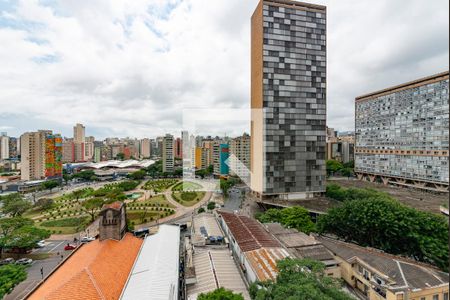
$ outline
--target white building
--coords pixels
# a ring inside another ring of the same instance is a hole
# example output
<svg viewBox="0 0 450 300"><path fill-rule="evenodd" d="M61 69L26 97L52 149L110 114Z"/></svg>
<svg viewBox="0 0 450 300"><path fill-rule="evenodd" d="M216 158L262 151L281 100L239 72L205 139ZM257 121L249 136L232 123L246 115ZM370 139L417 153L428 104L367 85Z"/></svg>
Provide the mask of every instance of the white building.
<svg viewBox="0 0 450 300"><path fill-rule="evenodd" d="M127 300L143 299L162 300L175 300L179 299L179 265L180 227L171 225L161 225L157 234L146 237L122 293L120 299Z"/></svg>

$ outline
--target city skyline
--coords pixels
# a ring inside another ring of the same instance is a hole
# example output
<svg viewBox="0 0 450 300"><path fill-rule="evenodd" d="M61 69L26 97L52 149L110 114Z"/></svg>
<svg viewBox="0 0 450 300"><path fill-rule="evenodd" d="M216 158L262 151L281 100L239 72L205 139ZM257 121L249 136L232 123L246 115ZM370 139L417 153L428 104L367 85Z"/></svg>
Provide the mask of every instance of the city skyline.
<svg viewBox="0 0 450 300"><path fill-rule="evenodd" d="M80 122L89 128L86 133L100 139L113 136L141 138L182 131L181 118L182 108L249 108L250 98L250 41L250 23L248 19L258 1L217 1L212 6L204 1L154 1L150 4L143 1L127 7L121 2L83 5L44 3L0 2L0 36L7 46L2 49L0 77L3 91L0 97L0 131L6 131L11 137L39 129L49 129L59 132L64 136L70 136L73 124ZM328 106L328 126L344 131L353 129L353 97L387 86L391 86L440 72L448 69L448 3L444 1L429 3L411 1L407 7L395 2L381 1L372 4L368 12L366 4L353 1L341 1L338 5L324 1L310 1L328 7ZM227 135L249 132L248 125L243 122L240 127L227 127ZM216 128L217 132L224 136L223 128ZM376 32L376 38L371 36L370 32Z"/></svg>

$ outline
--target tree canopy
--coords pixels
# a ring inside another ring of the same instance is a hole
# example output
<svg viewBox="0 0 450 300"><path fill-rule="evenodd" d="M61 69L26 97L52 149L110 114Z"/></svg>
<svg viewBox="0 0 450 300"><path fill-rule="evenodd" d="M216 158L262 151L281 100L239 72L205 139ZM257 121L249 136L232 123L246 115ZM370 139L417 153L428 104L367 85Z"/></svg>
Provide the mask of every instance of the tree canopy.
<svg viewBox="0 0 450 300"><path fill-rule="evenodd" d="M345 163L344 164L336 160L327 160L326 163L327 174L328 176L336 174L340 174L344 176L351 176L353 173L354 166L354 162L352 161Z"/></svg>
<svg viewBox="0 0 450 300"><path fill-rule="evenodd" d="M20 217L16 217L12 218L4 218L0 219L0 248L24 248L29 249L35 246L37 242L50 236L50 232L46 230L38 228L33 226L33 222L32 220Z"/></svg>
<svg viewBox="0 0 450 300"><path fill-rule="evenodd" d="M394 200L390 195L384 192L378 191L373 189L365 188L364 189L358 188L344 188L336 184L328 184L326 188L326 196L333 199L340 201L349 200L362 200L370 198L378 198Z"/></svg>
<svg viewBox="0 0 450 300"><path fill-rule="evenodd" d="M129 178L135 180L140 180L144 179L146 175L146 171L142 170L139 170L134 172L130 174L129 173Z"/></svg>
<svg viewBox="0 0 450 300"><path fill-rule="evenodd" d="M8 214L13 217L20 216L26 211L32 207L32 204L21 195L18 193L13 193L15 194L10 194L1 198L0 198L3 204L2 209L2 210L4 214Z"/></svg>
<svg viewBox="0 0 450 300"><path fill-rule="evenodd" d="M276 209L270 209L265 212L261 214L257 214L256 217L259 221L263 223L267 223L274 222L279 223L286 227L294 228L300 231L308 234L316 230L315 225L312 221L308 211L302 207L290 207L292 208Z"/></svg>
<svg viewBox="0 0 450 300"><path fill-rule="evenodd" d="M17 265L13 264L8 265L0 266L0 300L7 294L12 291L12 290L17 284L21 282L27 278L27 273L24 266Z"/></svg>
<svg viewBox="0 0 450 300"><path fill-rule="evenodd" d="M93 198L83 202L82 205L85 210L91 217L91 221L94 221L97 211L103 206L104 202L104 200L100 198Z"/></svg>
<svg viewBox="0 0 450 300"><path fill-rule="evenodd" d="M320 233L331 233L351 242L355 242L363 246L368 246L378 248L390 253L405 255L420 261L433 264L444 270L448 270L448 223L443 216L417 210L406 206L394 200L382 196L362 199L355 201L346 201L339 207L330 209L327 215L319 217L318 228Z"/></svg>
<svg viewBox="0 0 450 300"><path fill-rule="evenodd" d="M252 299L257 300L348 300L352 299L341 290L341 281L325 275L325 265L320 262L308 259L292 259L288 258L283 260L278 261L277 265L279 272L275 281L256 282L250 286L250 294Z"/></svg>
<svg viewBox="0 0 450 300"><path fill-rule="evenodd" d="M244 300L243 296L240 294L236 294L229 290L227 290L223 288L220 288L206 294L203 293L199 295L198 300Z"/></svg>
<svg viewBox="0 0 450 300"><path fill-rule="evenodd" d="M212 201L207 204L207 208L208 210L212 210L216 207L216 203Z"/></svg>
<svg viewBox="0 0 450 300"><path fill-rule="evenodd" d="M43 189L47 189L51 190L56 187L59 186L59 182L54 180L50 180L48 181L44 181L41 185Z"/></svg>

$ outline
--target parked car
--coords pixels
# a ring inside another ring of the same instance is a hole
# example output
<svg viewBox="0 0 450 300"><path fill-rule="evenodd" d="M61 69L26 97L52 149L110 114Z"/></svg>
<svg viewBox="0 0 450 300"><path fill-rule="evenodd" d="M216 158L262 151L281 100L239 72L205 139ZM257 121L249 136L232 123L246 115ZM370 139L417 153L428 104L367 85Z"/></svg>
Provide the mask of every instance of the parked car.
<svg viewBox="0 0 450 300"><path fill-rule="evenodd" d="M0 265L5 265L9 264L14 263L14 259L12 258L7 258L5 259L4 259L0 261Z"/></svg>
<svg viewBox="0 0 450 300"><path fill-rule="evenodd" d="M84 236L86 237L82 237L80 241L82 243L88 243L95 240L95 239L94 237Z"/></svg>
<svg viewBox="0 0 450 300"><path fill-rule="evenodd" d="M27 265L32 263L33 261L32 259L28 258L22 258L18 260L14 263L16 264L23 265Z"/></svg>
<svg viewBox="0 0 450 300"><path fill-rule="evenodd" d="M67 244L64 248L64 250L69 251L69 250L73 250L77 247L75 245Z"/></svg>
<svg viewBox="0 0 450 300"><path fill-rule="evenodd" d="M36 243L36 247L41 248L45 247L45 240L42 240Z"/></svg>

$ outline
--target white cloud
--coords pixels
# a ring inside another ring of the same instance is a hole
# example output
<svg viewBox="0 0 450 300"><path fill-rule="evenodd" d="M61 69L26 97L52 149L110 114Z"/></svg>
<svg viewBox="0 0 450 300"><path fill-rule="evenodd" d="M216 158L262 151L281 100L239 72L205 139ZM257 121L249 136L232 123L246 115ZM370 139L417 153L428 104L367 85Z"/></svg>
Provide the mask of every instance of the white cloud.
<svg viewBox="0 0 450 300"><path fill-rule="evenodd" d="M19 135L23 131L47 127L70 135L70 127L77 122L85 123L89 132L103 138L105 135L154 136L167 132L178 133L181 128L182 108L249 108L250 91L250 17L258 1L224 0L118 0L74 1L59 1L52 6L35 1L19 1L16 8L0 13L0 91L0 127L11 126L16 128L11 134ZM355 96L448 69L448 1L440 0L425 3L419 0L409 1L406 7L403 2L346 0L342 1L313 1L328 6L328 125L345 131L353 127L353 103ZM241 127L221 129L218 122L212 131L236 134L246 129Z"/></svg>

